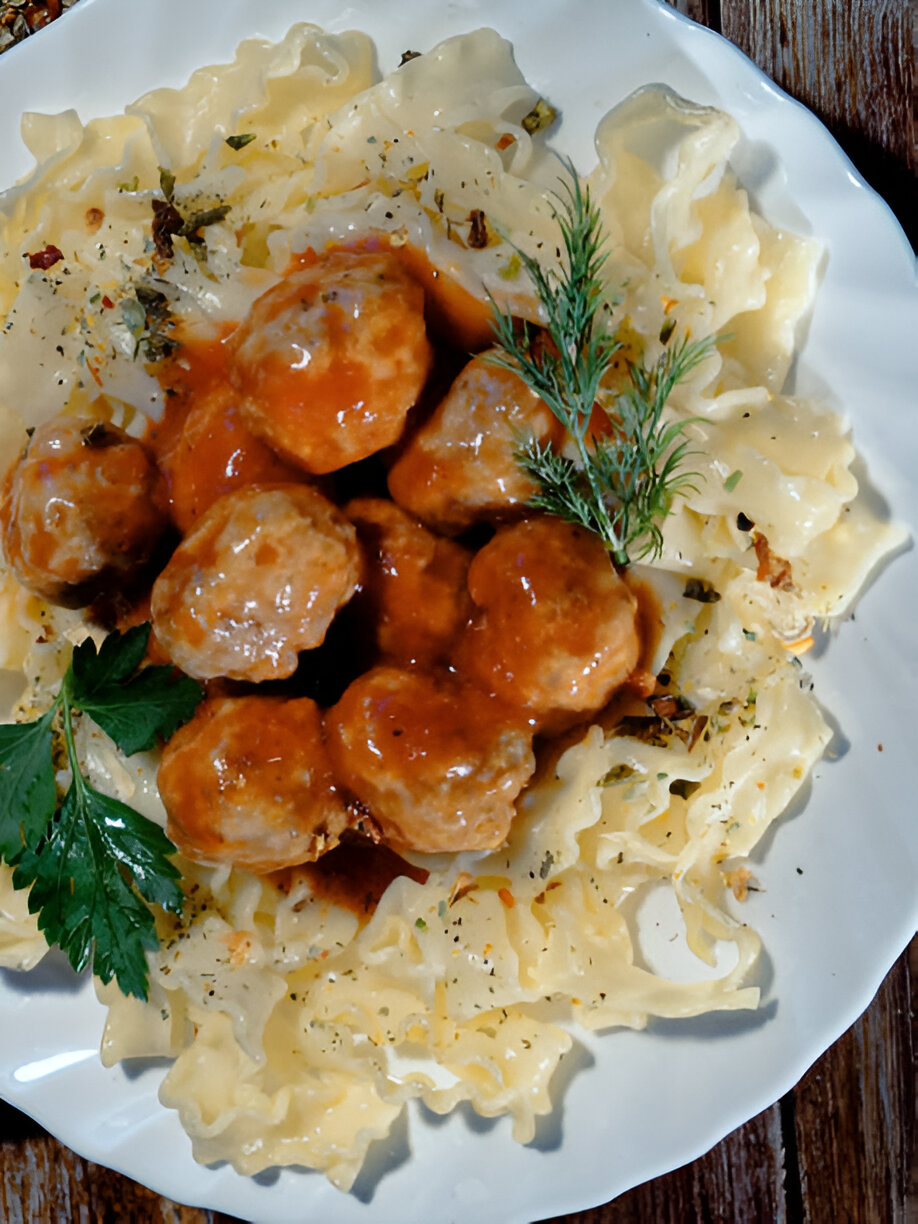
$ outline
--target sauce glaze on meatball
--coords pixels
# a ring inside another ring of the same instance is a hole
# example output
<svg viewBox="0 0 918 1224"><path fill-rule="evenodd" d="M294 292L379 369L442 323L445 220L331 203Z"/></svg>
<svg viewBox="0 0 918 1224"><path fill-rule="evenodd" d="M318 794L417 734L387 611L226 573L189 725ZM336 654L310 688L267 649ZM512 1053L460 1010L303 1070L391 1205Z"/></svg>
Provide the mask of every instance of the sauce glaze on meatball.
<svg viewBox="0 0 918 1224"><path fill-rule="evenodd" d="M562 427L545 403L525 385L519 375L476 357L464 367L430 419L415 432L389 472L389 490L395 501L431 527L446 534L456 534L475 523L517 516L538 490L515 456L524 439L532 436L542 443L560 441Z"/></svg>
<svg viewBox="0 0 918 1224"><path fill-rule="evenodd" d="M260 297L229 342L230 377L239 392L242 411L250 427L277 452L311 473L327 473L366 457L398 440L431 368L431 350L425 332L423 291L393 254L384 252L333 252L317 257L313 265L294 271Z"/></svg>
<svg viewBox="0 0 918 1224"><path fill-rule="evenodd" d="M168 816L167 833L183 854L195 861L230 863L260 874L312 860L334 846L351 819L332 773L324 741L320 710L311 700L250 696L210 698L201 704L192 720L179 729L165 745L157 782Z"/></svg>
<svg viewBox="0 0 918 1224"><path fill-rule="evenodd" d="M278 457L263 440L253 434L244 421L238 403L238 395L228 381L213 377L183 404L175 405L176 396L168 401L165 422L154 445L166 486L171 517L182 533L190 530L219 496L250 484L288 482L301 478L301 473Z"/></svg>
<svg viewBox="0 0 918 1224"><path fill-rule="evenodd" d="M355 526L364 551L365 566L361 592L356 601L364 615L380 652L390 659L405 663L432 663L443 659L471 609L466 583L471 552L455 542L435 535L392 502L379 498L358 498L345 505L344 512Z"/></svg>
<svg viewBox="0 0 918 1224"><path fill-rule="evenodd" d="M507 837L514 812L514 801L535 768L531 730L489 694L462 685L448 674L381 665L355 680L325 717L329 752L340 781L370 810L388 844L397 849L431 853L496 847Z"/></svg>
<svg viewBox="0 0 918 1224"><path fill-rule="evenodd" d="M72 606L87 604L105 583L119 587L143 569L166 524L165 504L159 474L145 447L117 426L63 416L35 428L25 452L7 478L0 508L0 524L6 558L19 580L49 601Z"/></svg>
<svg viewBox="0 0 918 1224"><path fill-rule="evenodd" d="M536 517L503 528L474 556L469 573L469 590L476 608L460 639L453 657L460 675L488 689L513 706L543 717L557 711L583 712L600 709L637 666L640 651L636 598L612 565L607 551L596 536L552 517Z"/></svg>
<svg viewBox="0 0 918 1224"><path fill-rule="evenodd" d="M336 611L352 597L360 577L360 554L353 526L319 491L306 484L252 485L219 498L185 538L153 585L151 604L154 628L158 641L177 665L193 677L261 681L289 676L297 668L298 652L320 646Z"/></svg>

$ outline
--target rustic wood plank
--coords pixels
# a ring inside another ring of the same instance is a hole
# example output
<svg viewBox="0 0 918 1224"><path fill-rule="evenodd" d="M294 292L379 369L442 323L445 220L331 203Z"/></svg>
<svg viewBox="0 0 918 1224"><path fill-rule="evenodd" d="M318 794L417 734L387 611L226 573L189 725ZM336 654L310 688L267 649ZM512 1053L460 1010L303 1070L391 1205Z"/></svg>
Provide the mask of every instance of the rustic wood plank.
<svg viewBox="0 0 918 1224"><path fill-rule="evenodd" d="M843 1219L851 1224L906 1221L909 1167L914 1148L915 1092L908 957L903 955L888 976L872 1006L803 1079L795 1091L795 1138L801 1202L806 1220L816 1224L830 1224Z"/></svg>
<svg viewBox="0 0 918 1224"><path fill-rule="evenodd" d="M85 1222L96 1221L142 1221L146 1224L232 1224L230 1218L213 1212L184 1207L160 1196L125 1177L79 1157L49 1137L41 1136L12 1145L0 1144L0 1218L7 1224L59 1224L63 1221ZM12 1159L6 1159L8 1146L13 1146Z"/></svg>
<svg viewBox="0 0 918 1224"><path fill-rule="evenodd" d="M815 112L827 125L861 173L890 204L914 244L918 241L918 215L915 174L918 169L914 104L914 34L916 10L915 0L722 0L721 11L722 33L747 53L780 86Z"/></svg>
<svg viewBox="0 0 918 1224"><path fill-rule="evenodd" d="M682 14L697 22L720 32L720 0L665 0L668 4Z"/></svg>
<svg viewBox="0 0 918 1224"><path fill-rule="evenodd" d="M909 0L725 0L722 13L723 34L738 45L788 92L804 100L829 123L856 131L911 165L913 154L912 123L903 123L907 113L900 100L909 97L913 7Z"/></svg>
<svg viewBox="0 0 918 1224"><path fill-rule="evenodd" d="M783 1188L784 1176L782 1157L782 1120L779 1106L775 1105L730 1135L710 1152L690 1165L635 1188L607 1205L561 1218L551 1224L679 1224L700 1221L710 1224L737 1224L742 1220L784 1224L786 1217Z"/></svg>

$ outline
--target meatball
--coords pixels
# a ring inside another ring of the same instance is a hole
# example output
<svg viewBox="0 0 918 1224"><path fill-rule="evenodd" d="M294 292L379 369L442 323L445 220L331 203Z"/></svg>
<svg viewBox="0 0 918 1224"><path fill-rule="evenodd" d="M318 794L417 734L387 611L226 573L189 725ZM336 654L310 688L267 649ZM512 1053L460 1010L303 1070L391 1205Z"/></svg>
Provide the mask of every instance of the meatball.
<svg viewBox="0 0 918 1224"><path fill-rule="evenodd" d="M320 710L309 698L287 699L249 696L211 698L202 703L192 720L177 731L164 748L157 781L168 816L167 833L183 854L195 861L226 863L263 873L312 860L336 845L340 834L352 821L337 787L325 747Z"/></svg>
<svg viewBox="0 0 918 1224"><path fill-rule="evenodd" d="M490 848L500 845L507 836L514 813L514 800L535 769L531 730L487 693L460 684L447 673L437 674L382 665L354 681L326 717L329 752L340 781L368 808L392 848L431 853Z"/></svg>
<svg viewBox="0 0 918 1224"><path fill-rule="evenodd" d="M280 454L311 473L327 473L368 456L398 440L407 414L418 398L431 365L431 350L425 332L423 291L392 254L336 252L318 257L312 265L292 273L257 300L229 342L230 376L240 395L242 411L250 427Z"/></svg>
<svg viewBox="0 0 918 1224"><path fill-rule="evenodd" d="M456 534L478 521L495 521L518 513L539 489L518 463L515 453L526 438L533 437L543 444L559 442L564 430L547 405L529 389L518 375L478 357L467 363L430 419L412 437L389 473L389 490L395 501L427 524L447 534Z"/></svg>
<svg viewBox="0 0 918 1224"><path fill-rule="evenodd" d="M466 585L471 552L453 541L436 536L390 501L362 497L347 504L345 513L354 524L364 549L365 571L359 602L371 625L380 652L394 661L409 663L432 663L445 658L453 640L466 619L471 607Z"/></svg>
<svg viewBox="0 0 918 1224"><path fill-rule="evenodd" d="M459 673L493 692L505 701L542 717L558 711L592 711L601 708L637 666L640 645L635 597L612 565L607 551L596 536L554 518L540 516L500 529L472 560L468 582L475 610L459 641L454 657Z"/></svg>
<svg viewBox="0 0 918 1224"><path fill-rule="evenodd" d="M6 559L19 579L29 588L50 601L71 606L85 605L107 585L120 588L143 569L166 524L164 499L157 467L142 444L114 425L61 416L35 429L24 453L7 478L0 508L0 525Z"/></svg>
<svg viewBox="0 0 918 1224"><path fill-rule="evenodd" d="M336 611L353 595L359 579L360 556L354 528L322 494L307 484L253 485L219 497L183 541L153 585L151 604L154 628L160 644L179 667L198 679L224 678L261 681L289 676L296 669L298 652L320 646Z"/></svg>
<svg viewBox="0 0 918 1224"><path fill-rule="evenodd" d="M296 481L301 474L278 457L265 442L251 432L242 418L235 389L227 381L215 380L193 397L179 429L170 436L164 436L157 448L160 469L164 476L172 519L182 532L187 532L219 496L250 484Z"/></svg>

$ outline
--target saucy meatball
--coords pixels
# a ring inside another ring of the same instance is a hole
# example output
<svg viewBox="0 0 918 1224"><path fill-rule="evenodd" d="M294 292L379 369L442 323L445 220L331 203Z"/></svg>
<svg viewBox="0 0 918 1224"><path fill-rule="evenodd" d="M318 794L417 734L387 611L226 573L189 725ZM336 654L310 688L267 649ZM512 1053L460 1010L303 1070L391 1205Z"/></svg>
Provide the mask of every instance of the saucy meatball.
<svg viewBox="0 0 918 1224"><path fill-rule="evenodd" d="M562 427L546 404L529 389L518 375L478 357L467 364L431 417L412 437L389 473L389 490L395 501L427 524L447 534L457 534L479 520L494 521L519 512L539 489L517 462L516 453L524 439L531 436L544 443L561 441Z"/></svg>
<svg viewBox="0 0 918 1224"><path fill-rule="evenodd" d="M359 498L345 506L345 514L353 522L364 550L365 568L361 592L356 601L372 626L379 652L393 660L406 663L431 663L443 658L471 609L466 582L471 553L456 542L436 536L390 501L373 498Z"/></svg>
<svg viewBox="0 0 918 1224"><path fill-rule="evenodd" d="M158 469L142 444L114 425L61 416L35 429L24 453L7 478L0 509L4 553L11 568L26 586L52 602L76 607L88 603L106 583L119 587L142 570L167 521Z"/></svg>
<svg viewBox="0 0 918 1224"><path fill-rule="evenodd" d="M262 439L254 435L243 420L238 404L238 395L228 382L217 380L194 397L184 413L180 428L162 439L156 447L160 469L164 476L172 519L183 533L187 532L219 496L250 484L297 481L301 474L278 457Z"/></svg>
<svg viewBox="0 0 918 1224"><path fill-rule="evenodd" d="M329 752L338 777L368 809L392 848L430 853L490 848L500 845L507 835L514 813L514 800L535 769L531 730L487 693L460 684L447 673L437 674L382 665L354 681L326 717Z"/></svg>
<svg viewBox="0 0 918 1224"><path fill-rule="evenodd" d="M476 608L459 641L454 658L460 674L492 691L505 701L541 717L557 711L591 711L601 708L637 666L640 646L635 596L615 570L601 541L586 531L553 518L532 518L502 529L476 554L469 571L469 591Z"/></svg>
<svg viewBox="0 0 918 1224"><path fill-rule="evenodd" d="M359 578L360 558L354 528L329 500L306 484L253 485L218 498L183 541L153 585L151 607L156 637L174 663L198 679L224 678L261 681L289 676L296 669L298 652L320 646L336 611L353 596Z"/></svg>
<svg viewBox="0 0 918 1224"><path fill-rule="evenodd" d="M240 395L242 411L250 427L276 451L311 473L327 473L366 457L395 442L401 436L407 414L418 398L431 365L431 350L425 332L423 291L392 254L336 252L319 256L314 264L292 273L258 299L229 342L231 378Z"/></svg>
<svg viewBox="0 0 918 1224"><path fill-rule="evenodd" d="M167 834L183 854L195 861L228 863L260 874L312 860L334 846L351 819L333 776L324 741L320 710L309 698L290 699L251 696L210 698L201 704L192 720L179 729L165 745L157 782L168 815Z"/></svg>

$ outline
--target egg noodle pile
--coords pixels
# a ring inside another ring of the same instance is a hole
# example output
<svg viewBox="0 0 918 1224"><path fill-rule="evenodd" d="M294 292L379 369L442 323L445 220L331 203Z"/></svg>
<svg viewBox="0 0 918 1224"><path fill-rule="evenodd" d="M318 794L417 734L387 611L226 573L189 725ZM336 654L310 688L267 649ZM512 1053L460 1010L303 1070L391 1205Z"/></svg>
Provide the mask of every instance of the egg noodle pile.
<svg viewBox="0 0 918 1224"><path fill-rule="evenodd" d="M813 302L820 248L774 228L755 212L727 164L740 133L730 116L652 87L625 99L598 126L598 165L587 180L607 237L604 274L622 336L654 361L667 331L724 338L670 400L689 425L695 483L664 523L664 553L638 573L657 593L663 624L654 662L696 712L698 734L662 719L650 736L607 718L547 756L521 799L508 842L495 851L425 857L426 883L402 875L391 882L368 921L312 892L305 872L278 880L181 861L190 903L182 920L162 918L147 1003L99 987L109 1011L102 1049L106 1065L142 1054L171 1057L160 1099L179 1113L199 1161L227 1161L246 1175L283 1163L319 1168L342 1190L351 1186L372 1141L384 1136L411 1097L444 1114L464 1100L485 1117L510 1113L516 1140L531 1141L537 1118L551 1111L550 1080L577 1031L756 1006L757 935L734 916L746 877L742 861L800 788L830 737L798 659L816 625L844 613L867 574L897 537L859 500L846 424L815 403L783 394L799 326ZM183 89L151 92L120 116L82 124L75 114L25 117L24 132L38 169L0 199L0 446L7 461L21 451L26 430L63 411L113 420L137 434L162 411L162 389L137 350L145 322L129 304L151 275L189 334L209 335L239 319L300 251L372 232L421 248L444 274L534 320L539 314L511 243L546 261L558 242L550 201L565 167L528 120L540 100L515 67L510 45L487 29L447 41L375 83L370 39L296 25L280 43L244 42L233 65L197 72ZM94 630L77 614L46 605L0 573L0 665L28 681L22 708L46 708L75 643ZM155 785L156 753L127 759L84 721L78 743L91 781L164 824ZM179 236L169 267L155 269L150 232L151 200L160 192L160 166L175 175L175 200L184 210L229 205L227 216L206 227L206 262ZM664 887L679 903L690 970L670 981L651 969L634 917L643 897ZM0 957L7 966L31 967L45 947L6 867L0 880ZM54 267L30 269L25 257L53 243L64 256ZM470 243L470 216L486 218L486 245Z"/></svg>

